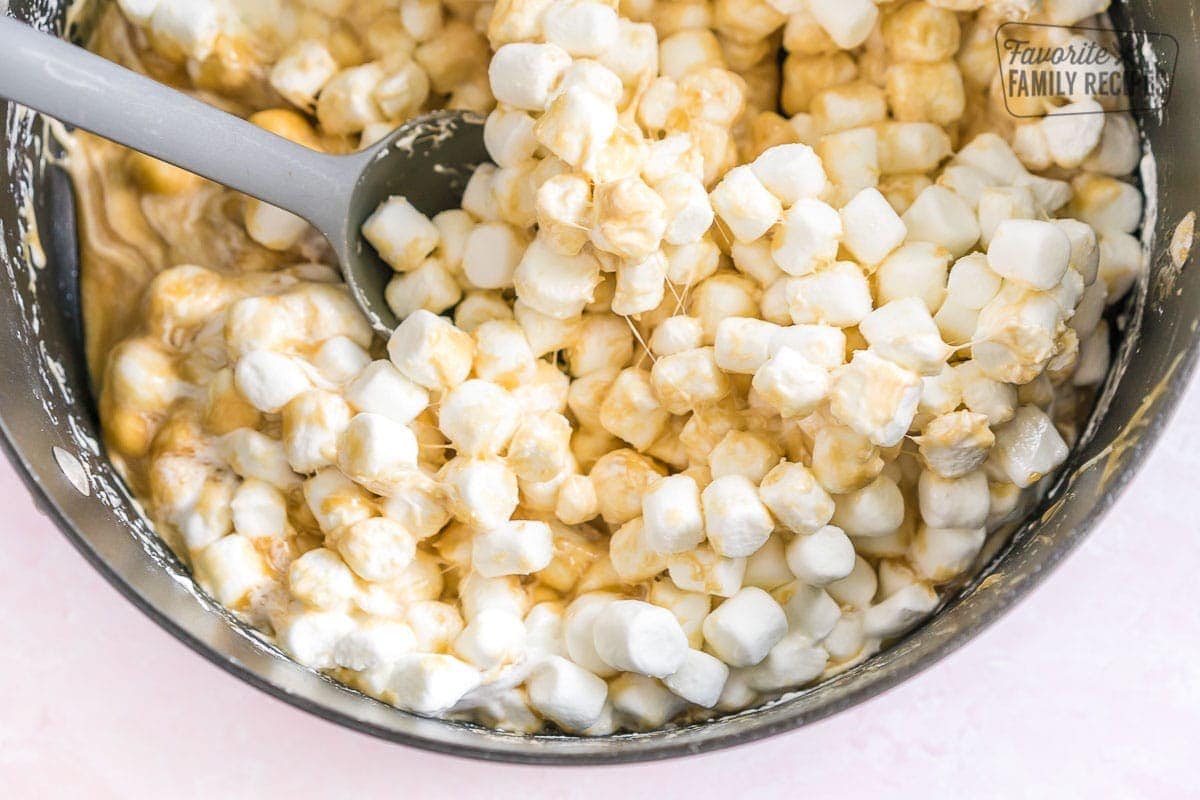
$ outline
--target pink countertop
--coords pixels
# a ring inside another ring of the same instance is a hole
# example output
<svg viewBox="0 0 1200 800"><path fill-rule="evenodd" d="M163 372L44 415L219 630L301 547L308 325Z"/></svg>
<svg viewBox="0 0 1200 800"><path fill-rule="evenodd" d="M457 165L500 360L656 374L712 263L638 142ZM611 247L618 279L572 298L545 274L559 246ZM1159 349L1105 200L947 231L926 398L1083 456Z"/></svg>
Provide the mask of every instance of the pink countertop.
<svg viewBox="0 0 1200 800"><path fill-rule="evenodd" d="M15 798L200 798L549 797L641 797L651 790L659 797L868 797L884 791L889 798L1195 797L1200 726L1200 610L1194 589L1200 562L1200 523L1192 495L1200 489L1200 387L1194 385L1162 443L1100 528L1032 597L962 650L884 696L800 731L730 751L668 763L569 770L489 765L429 754L376 741L302 713L235 680L174 640L116 594L34 508L7 464L0 458L0 501L5 517L0 569L0 762L0 795Z"/></svg>

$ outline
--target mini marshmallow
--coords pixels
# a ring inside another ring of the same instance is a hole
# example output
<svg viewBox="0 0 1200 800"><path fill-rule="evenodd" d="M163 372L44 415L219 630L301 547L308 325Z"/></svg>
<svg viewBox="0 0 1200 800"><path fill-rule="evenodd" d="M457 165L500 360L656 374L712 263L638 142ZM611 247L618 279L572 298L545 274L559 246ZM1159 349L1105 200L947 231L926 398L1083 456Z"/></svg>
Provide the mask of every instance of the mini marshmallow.
<svg viewBox="0 0 1200 800"><path fill-rule="evenodd" d="M763 502L783 525L797 534L813 533L828 523L834 512L834 502L817 482L811 472L803 464L783 462L770 471L763 479L758 489L759 495Z"/></svg>
<svg viewBox="0 0 1200 800"><path fill-rule="evenodd" d="M370 355L354 341L345 336L336 336L325 341L313 356L312 362L327 380L340 384L346 383L354 378L371 363Z"/></svg>
<svg viewBox="0 0 1200 800"><path fill-rule="evenodd" d="M525 654L526 628L521 617L508 611L496 609L484 609L469 622L454 641L454 652L468 663L485 670L516 662Z"/></svg>
<svg viewBox="0 0 1200 800"><path fill-rule="evenodd" d="M848 576L853 568L855 555L853 545L842 529L832 525L826 525L812 534L798 535L787 547L785 553L789 569L801 580L811 585L822 586Z"/></svg>
<svg viewBox="0 0 1200 800"><path fill-rule="evenodd" d="M685 475L668 476L651 485L642 498L642 515L646 544L656 552L668 554L682 553L698 546L705 539L704 520L701 508L700 491L692 477Z"/></svg>
<svg viewBox="0 0 1200 800"><path fill-rule="evenodd" d="M844 50L851 50L864 43L874 28L879 18L879 10L871 0L809 0L808 9L814 19L828 34L838 47Z"/></svg>
<svg viewBox="0 0 1200 800"><path fill-rule="evenodd" d="M684 315L677 315L668 318L656 326L648 344L652 353L659 358L698 348L702 346L703 331L697 319Z"/></svg>
<svg viewBox="0 0 1200 800"><path fill-rule="evenodd" d="M457 304L462 296L462 289L448 269L436 257L425 260L419 267L411 271L394 275L388 283L385 292L385 302L398 319L404 319L418 309L424 309L438 314Z"/></svg>
<svg viewBox="0 0 1200 800"><path fill-rule="evenodd" d="M1078 168L1100 142L1105 124L1104 109L1094 98L1087 98L1050 110L1040 123L1044 130L1050 154L1056 164L1066 169Z"/></svg>
<svg viewBox="0 0 1200 800"><path fill-rule="evenodd" d="M770 358L779 326L755 318L732 317L721 320L717 327L715 341L715 356L717 365L726 372L753 374Z"/></svg>
<svg viewBox="0 0 1200 800"><path fill-rule="evenodd" d="M806 683L820 676L824 670L829 657L826 651L805 634L797 631L784 636L770 651L763 661L749 671L747 678L751 687L760 692L775 692Z"/></svg>
<svg viewBox="0 0 1200 800"><path fill-rule="evenodd" d="M699 650L689 649L681 665L675 672L663 679L664 684L674 693L685 700L705 708L712 708L718 701L729 675L729 668L720 660Z"/></svg>
<svg viewBox="0 0 1200 800"><path fill-rule="evenodd" d="M719 597L731 597L741 588L747 564L745 558L726 558L717 554L706 544L697 548L668 558L668 572L672 582L682 590L715 595Z"/></svg>
<svg viewBox="0 0 1200 800"><path fill-rule="evenodd" d="M988 265L997 274L1039 290L1049 290L1058 285L1069 265L1071 253L1071 242L1066 233L1054 224L1037 220L1013 220L1002 221L996 228L987 251Z"/></svg>
<svg viewBox="0 0 1200 800"><path fill-rule="evenodd" d="M515 166L533 157L538 145L533 133L534 119L527 112L506 107L498 107L489 114L484 124L484 143L490 157L498 165L504 167Z"/></svg>
<svg viewBox="0 0 1200 800"><path fill-rule="evenodd" d="M472 569L486 577L497 577L505 575L527 575L538 571L548 565L553 557L553 537L549 526L541 521L510 520L496 527L481 531L474 536L471 557Z"/></svg>
<svg viewBox="0 0 1200 800"><path fill-rule="evenodd" d="M639 517L624 524L613 533L609 541L609 555L614 573L624 582L631 583L647 580L664 571L667 567L667 559L651 548L645 537L643 522Z"/></svg>
<svg viewBox="0 0 1200 800"><path fill-rule="evenodd" d="M461 455L474 456L496 454L505 448L515 431L519 421L516 404L509 393L500 386L485 380L471 379L458 385L444 395L438 413L438 426Z"/></svg>
<svg viewBox="0 0 1200 800"><path fill-rule="evenodd" d="M572 662L559 656L551 656L541 663L531 675L526 684L530 704L543 716L567 730L582 730L596 722L601 716L608 693L608 686L601 678Z"/></svg>
<svg viewBox="0 0 1200 800"><path fill-rule="evenodd" d="M995 235L997 226L1007 219L1036 219L1038 215L1037 199L1033 197L1033 191L1028 186L988 186L979 196L978 214L979 218L979 236L985 246L991 245L991 237Z"/></svg>
<svg viewBox="0 0 1200 800"><path fill-rule="evenodd" d="M440 238L440 233L435 225L403 196L393 196L380 205L362 226L363 235L385 261L395 270L401 272L415 269L432 253Z"/></svg>
<svg viewBox="0 0 1200 800"><path fill-rule="evenodd" d="M469 374L474 354L474 343L470 335L456 328L451 322L426 310L418 310L401 322L388 341L387 349L390 359L399 371L412 382L431 390L444 391L461 383Z"/></svg>
<svg viewBox="0 0 1200 800"><path fill-rule="evenodd" d="M309 229L309 223L302 218L287 211L251 198L246 198L243 207L243 221L250 238L269 249L281 252L288 250L297 245Z"/></svg>
<svg viewBox="0 0 1200 800"><path fill-rule="evenodd" d="M994 272L988 264L987 257L979 252L959 259L950 270L947 287L950 296L957 303L969 309L982 309L1000 291L1002 278Z"/></svg>
<svg viewBox="0 0 1200 800"><path fill-rule="evenodd" d="M806 275L836 259L839 245L844 235L844 219L834 208L819 200L802 197L783 214L782 221L772 240L771 254L776 265L785 273L797 276Z"/></svg>
<svg viewBox="0 0 1200 800"><path fill-rule="evenodd" d="M378 668L389 672L393 663L416 649L417 643L412 629L404 623L390 622L380 622L362 626L346 635L337 642L333 653L334 659L338 666L358 671L369 671Z"/></svg>
<svg viewBox="0 0 1200 800"><path fill-rule="evenodd" d="M617 595L606 592L589 592L578 596L568 607L565 614L563 632L566 649L571 660L582 667L603 678L611 677L617 672L599 657L595 646L594 627L599 615L608 605L620 599Z"/></svg>
<svg viewBox="0 0 1200 800"><path fill-rule="evenodd" d="M973 361L965 361L954 367L960 382L963 402L967 409L973 412L986 415L989 425L999 425L1013 418L1017 404L1017 393L1014 386L987 378L979 365Z"/></svg>
<svg viewBox="0 0 1200 800"><path fill-rule="evenodd" d="M281 648L299 663L314 669L329 669L336 666L334 651L340 641L355 630L357 623L348 615L339 611L319 611L305 610L297 612L290 612L282 622L276 625L276 640Z"/></svg>
<svg viewBox="0 0 1200 800"><path fill-rule="evenodd" d="M335 610L345 608L357 591L356 578L337 553L325 548L316 548L305 553L290 563L287 574L287 584L291 595L309 607L324 610Z"/></svg>
<svg viewBox="0 0 1200 800"><path fill-rule="evenodd" d="M907 241L912 242L927 242L945 247L956 258L966 254L980 238L979 224L974 211L957 194L942 186L931 186L920 193L901 218L907 230Z"/></svg>
<svg viewBox="0 0 1200 800"><path fill-rule="evenodd" d="M501 460L493 458L470 459L459 456L446 463L439 476L446 492L449 508L455 517L466 524L485 529L498 528L507 522L516 508L518 501L518 490L516 477Z"/></svg>
<svg viewBox="0 0 1200 800"><path fill-rule="evenodd" d="M238 534L231 534L215 540L194 556L194 562L197 578L205 589L222 605L233 607L240 605L254 592L267 584L270 579L266 564L250 539Z"/></svg>
<svg viewBox="0 0 1200 800"><path fill-rule="evenodd" d="M1030 486L1059 467L1066 459L1069 449L1049 417L1037 407L1026 405L1018 408L1012 420L995 430L995 453L998 463L1013 484L1021 488Z"/></svg>
<svg viewBox="0 0 1200 800"><path fill-rule="evenodd" d="M372 95L382 114L390 120L405 119L415 115L425 103L430 93L430 76L417 62L408 61L399 66L376 85ZM394 125L386 122L389 132Z"/></svg>
<svg viewBox="0 0 1200 800"><path fill-rule="evenodd" d="M877 593L878 581L876 572L865 558L855 555L853 568L849 575L839 580L833 581L824 588L831 598L841 605L857 609L865 609Z"/></svg>
<svg viewBox="0 0 1200 800"><path fill-rule="evenodd" d="M747 559L747 567L743 581L745 585L756 586L769 592L793 581L794 577L786 564L784 541L780 535L772 534L760 549Z"/></svg>
<svg viewBox="0 0 1200 800"><path fill-rule="evenodd" d="M277 413L297 396L310 388L311 384L304 371L295 360L283 355L266 350L257 350L246 354L238 361L234 371L234 381L238 390L254 408L267 413Z"/></svg>
<svg viewBox="0 0 1200 800"><path fill-rule="evenodd" d="M735 430L731 430L718 442L709 455L709 470L713 479L731 475L740 475L757 485L762 479L781 459L781 452L770 440L758 434Z"/></svg>
<svg viewBox="0 0 1200 800"><path fill-rule="evenodd" d="M905 507L903 494L895 481L885 475L881 475L876 480L859 490L840 495L835 498L836 509L832 519L832 524L842 529L848 536L870 538L887 536L898 530L903 523Z"/></svg>
<svg viewBox="0 0 1200 800"><path fill-rule="evenodd" d="M783 605L791 631L803 634L816 643L822 641L834 627L841 615L841 609L836 601L823 588L809 585L799 581L794 581L775 591L774 596Z"/></svg>
<svg viewBox="0 0 1200 800"><path fill-rule="evenodd" d="M888 203L882 194L875 188L867 188L858 193L839 211L844 232L842 244L855 259L865 264L877 264L904 242L907 232L905 224Z"/></svg>
<svg viewBox="0 0 1200 800"><path fill-rule="evenodd" d="M399 523L385 517L373 517L355 523L337 538L336 547L346 564L360 577L368 581L382 581L399 577L412 562L415 555L415 539Z"/></svg>
<svg viewBox="0 0 1200 800"><path fill-rule="evenodd" d="M717 553L725 557L736 558L752 555L766 540L774 527L770 514L759 498L754 484L743 475L727 475L712 481L702 492L702 503L708 539Z"/></svg>
<svg viewBox="0 0 1200 800"><path fill-rule="evenodd" d="M594 485L585 475L568 475L559 488L554 511L556 518L568 525L578 525L595 518L599 512L599 504Z"/></svg>
<svg viewBox="0 0 1200 800"><path fill-rule="evenodd" d="M813 324L822 323L840 327L849 327L857 324L871 311L872 303L870 289L865 276L860 268L852 262L837 262L814 273L791 280L788 292L789 312L795 324Z"/></svg>
<svg viewBox="0 0 1200 800"><path fill-rule="evenodd" d="M1144 198L1141 191L1129 183L1107 176L1081 172L1070 182L1074 194L1069 207L1070 215L1090 225L1099 232L1113 231L1129 234L1133 233L1141 223Z"/></svg>
<svg viewBox="0 0 1200 800"><path fill-rule="evenodd" d="M474 227L467 238L462 256L462 271L473 286L488 289L504 289L512 286L514 272L525 251L526 243L513 227L504 223L485 223Z"/></svg>
<svg viewBox="0 0 1200 800"><path fill-rule="evenodd" d="M839 368L835 375L831 395L831 412L839 420L881 447L890 447L900 442L910 425L920 399L922 386L920 379L916 374L874 354L868 350L855 351L850 364Z"/></svg>
<svg viewBox="0 0 1200 800"><path fill-rule="evenodd" d="M585 86L574 86L556 96L545 113L535 122L534 133L539 144L567 164L585 171L596 166L591 156L606 146L618 132L619 121L616 109L610 100L599 96Z"/></svg>
<svg viewBox="0 0 1200 800"><path fill-rule="evenodd" d="M923 301L915 297L907 297L887 303L868 314L859 324L859 331L876 354L923 376L937 375L941 370L953 350L942 341L940 333Z"/></svg>
<svg viewBox="0 0 1200 800"><path fill-rule="evenodd" d="M706 617L703 626L704 637L710 650L727 665L734 667L748 667L760 663L787 632L787 619L783 609L767 592L755 587L746 587L728 599Z"/></svg>
<svg viewBox="0 0 1200 800"><path fill-rule="evenodd" d="M671 245L681 245L696 242L706 233L713 223L714 213L704 186L699 179L691 175L677 173L653 184L653 188L663 199L668 223L662 239Z"/></svg>
<svg viewBox="0 0 1200 800"><path fill-rule="evenodd" d="M923 579L937 584L946 582L960 575L968 569L980 551L986 537L986 529L943 529L920 525L909 549L908 559L917 574Z"/></svg>
<svg viewBox="0 0 1200 800"><path fill-rule="evenodd" d="M479 686L481 679L479 672L473 667L450 655L432 654L410 654L402 657L397 663L387 686L394 695L394 704L399 708L421 714L434 714L451 708L467 693Z"/></svg>
<svg viewBox="0 0 1200 800"><path fill-rule="evenodd" d="M881 305L906 297L918 297L924 302L931 313L936 312L942 303L946 293L947 271L952 256L947 249L937 244L925 242L910 242L895 250L875 271L876 301Z"/></svg>
<svg viewBox="0 0 1200 800"><path fill-rule="evenodd" d="M664 356L656 361L650 373L653 389L663 407L672 414L684 414L705 404L715 402L724 397L730 390L728 379L716 363L714 347L703 347Z"/></svg>
<svg viewBox="0 0 1200 800"><path fill-rule="evenodd" d="M288 460L293 470L302 474L312 473L332 464L336 458L338 438L350 422L352 415L350 407L336 394L319 390L310 390L302 393L287 404L282 411L281 433Z"/></svg>
<svg viewBox="0 0 1200 800"><path fill-rule="evenodd" d="M644 450L651 446L661 433L669 415L668 410L661 405L655 392L649 371L630 368L624 370L616 377L599 409L599 418L602 427L614 435L627 441L639 450Z"/></svg>
<svg viewBox="0 0 1200 800"><path fill-rule="evenodd" d="M781 347L755 374L752 385L761 398L785 418L806 416L816 410L828 395L831 387L831 379L827 369L812 363L799 352L789 347Z"/></svg>
<svg viewBox="0 0 1200 800"><path fill-rule="evenodd" d="M877 638L890 638L902 634L934 610L938 603L938 596L928 585L921 583L914 583L897 590L889 595L884 601L867 609L863 616L863 631L867 636Z"/></svg>
<svg viewBox="0 0 1200 800"><path fill-rule="evenodd" d="M877 449L867 437L848 427L828 425L817 429L812 448L812 472L822 487L829 493L843 493L856 490L870 483L880 472L884 465Z"/></svg>
<svg viewBox="0 0 1200 800"><path fill-rule="evenodd" d="M610 699L615 715L621 722L622 726L638 730L651 730L660 728L685 708L685 702L667 689L658 680L631 673L624 673L610 684Z"/></svg>
<svg viewBox="0 0 1200 800"><path fill-rule="evenodd" d="M766 188L749 165L742 165L728 171L710 195L713 209L737 240L747 242L760 238L781 218L782 208L779 199Z"/></svg>
<svg viewBox="0 0 1200 800"><path fill-rule="evenodd" d="M803 198L817 198L827 186L827 179L821 160L809 146L802 144L784 144L766 149L751 164L751 168L762 184L786 206L793 206Z"/></svg>
<svg viewBox="0 0 1200 800"><path fill-rule="evenodd" d="M673 614L667 610L651 604L635 600L622 600L607 605L600 611L593 628L595 648L600 657L614 669L654 677L665 677L677 671L683 663L688 650L687 638Z"/></svg>
<svg viewBox="0 0 1200 800"><path fill-rule="evenodd" d="M668 267L666 256L659 250L643 258L623 259L617 267L617 280L616 287L611 303L611 309L614 314L625 316L639 315L656 309L662 302L665 291L665 283Z"/></svg>
<svg viewBox="0 0 1200 800"><path fill-rule="evenodd" d="M370 362L347 385L344 394L345 399L359 412L372 413L384 416L402 425L406 425L414 419L429 405L428 391L403 376L388 360Z"/></svg>
<svg viewBox="0 0 1200 800"><path fill-rule="evenodd" d="M538 44L518 42L503 45L496 50L489 64L488 75L492 92L498 101L519 109L540 113L544 110L557 83L571 63L571 56L556 44Z"/></svg>
<svg viewBox="0 0 1200 800"><path fill-rule="evenodd" d="M1096 231L1085 223L1071 219L1054 219L1053 224L1066 234L1071 244L1069 263L1069 268L1078 271L1085 285L1091 285L1097 277L1099 262L1099 246Z"/></svg>
<svg viewBox="0 0 1200 800"><path fill-rule="evenodd" d="M631 176L598 185L594 192L594 224L590 235L592 243L602 250L628 259L639 259L650 255L659 249L669 222L668 204L639 177Z"/></svg>
<svg viewBox="0 0 1200 800"><path fill-rule="evenodd" d="M342 432L337 442L337 464L344 474L369 490L378 494L391 495L391 489L408 471L416 469L418 461L418 442L411 429L381 414L361 413L354 416Z"/></svg>
<svg viewBox="0 0 1200 800"><path fill-rule="evenodd" d="M990 500L988 482L984 471L978 470L957 478L946 478L928 470L922 472L918 484L918 497L921 516L926 525L937 528L978 528L984 525L988 517Z"/></svg>
<svg viewBox="0 0 1200 800"><path fill-rule="evenodd" d="M944 478L957 478L965 476L984 462L994 442L994 435L988 426L988 419L985 415L963 410L941 415L928 422L917 439L921 459L929 469Z"/></svg>
<svg viewBox="0 0 1200 800"><path fill-rule="evenodd" d="M594 256L584 251L572 257L557 254L539 239L535 239L528 247L514 271L513 280L518 298L532 309L551 318L561 320L579 316L592 299L595 288L600 281L599 264Z"/></svg>

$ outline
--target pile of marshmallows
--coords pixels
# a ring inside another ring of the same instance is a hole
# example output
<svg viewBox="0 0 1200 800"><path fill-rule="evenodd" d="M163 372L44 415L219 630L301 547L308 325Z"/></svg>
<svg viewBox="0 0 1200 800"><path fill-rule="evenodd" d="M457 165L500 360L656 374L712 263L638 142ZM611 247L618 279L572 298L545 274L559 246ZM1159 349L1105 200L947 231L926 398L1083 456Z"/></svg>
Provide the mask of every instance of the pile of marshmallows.
<svg viewBox="0 0 1200 800"><path fill-rule="evenodd" d="M913 87L834 78L812 88L784 139L742 163L733 131L746 106L746 83L724 63L707 27L659 38L653 26L623 18L605 1L497 3L490 16L492 110L484 132L493 163L477 168L459 208L427 218L402 196L388 199L365 224L363 234L395 272L386 295L401 322L378 361L369 356L370 332L339 287L309 273L278 274L273 284L170 271L159 280L223 282L208 312L225 319L208 344L228 356L208 387L258 421L211 439L226 480L232 517L226 526L199 493L157 497L162 519L183 533L200 581L221 601L270 626L285 651L402 708L425 714L460 715L514 730L537 730L547 721L581 734L652 728L704 709L732 710L860 662L936 608L936 588L970 569L990 531L1020 514L1022 504L1067 457L1079 392L1104 378L1110 351L1103 309L1120 298L1141 271L1139 191L1116 178L1137 164L1137 136L1129 121L1084 98L1008 137L981 131L954 152L943 120L908 113ZM844 50L894 35L901 15L958 24L947 3L909 3L883 21L872 2L727 2L811 35L814 27ZM148 354L131 346L113 358L116 376L145 374ZM308 535L290 528L311 517Z"/></svg>

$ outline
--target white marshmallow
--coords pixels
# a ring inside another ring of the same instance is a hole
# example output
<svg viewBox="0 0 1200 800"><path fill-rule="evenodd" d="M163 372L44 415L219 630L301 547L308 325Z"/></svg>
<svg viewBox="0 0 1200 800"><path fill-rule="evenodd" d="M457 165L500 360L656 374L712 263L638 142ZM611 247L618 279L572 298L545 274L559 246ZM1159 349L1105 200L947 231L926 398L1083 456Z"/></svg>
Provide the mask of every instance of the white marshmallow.
<svg viewBox="0 0 1200 800"><path fill-rule="evenodd" d="M774 235L771 250L771 254L776 265L785 273L797 276L806 275L821 267L834 261L844 234L844 218L833 208L822 201L810 198L801 198L782 215L782 223Z"/></svg>
<svg viewBox="0 0 1200 800"><path fill-rule="evenodd" d="M918 484L918 497L921 516L926 525L936 528L978 528L984 526L990 509L990 498L987 477L981 469L957 478L946 478L927 470L922 472Z"/></svg>
<svg viewBox="0 0 1200 800"><path fill-rule="evenodd" d="M674 693L685 700L705 708L712 708L719 700L729 674L729 668L720 660L699 650L689 649L686 654L682 664L675 672L663 679L664 684Z"/></svg>
<svg viewBox="0 0 1200 800"><path fill-rule="evenodd" d="M677 315L668 318L657 325L649 340L649 348L654 355L659 358L702 347L703 331L699 321L692 317L684 315Z"/></svg>
<svg viewBox="0 0 1200 800"><path fill-rule="evenodd" d="M855 562L854 547L842 529L831 525L827 525L810 534L798 535L787 547L785 552L789 569L801 580L811 585L822 586L844 578L851 573Z"/></svg>
<svg viewBox="0 0 1200 800"><path fill-rule="evenodd" d="M782 347L756 372L752 384L755 392L784 418L803 417L815 411L828 395L831 387L831 377L826 369L813 363L791 347Z"/></svg>
<svg viewBox="0 0 1200 800"><path fill-rule="evenodd" d="M842 529L848 536L870 538L887 536L897 531L904 522L904 498L896 482L886 475L882 475L864 488L837 496L835 500L836 509L832 519L832 524Z"/></svg>
<svg viewBox="0 0 1200 800"><path fill-rule="evenodd" d="M1013 484L1021 488L1030 486L1059 467L1067 459L1068 447L1050 419L1046 414L1035 406L1026 405L1019 408L1010 422L996 429L995 455L1000 466Z"/></svg>
<svg viewBox="0 0 1200 800"><path fill-rule="evenodd" d="M714 480L702 491L702 502L708 539L716 552L724 557L737 558L751 555L766 541L774 526L770 514L759 498L754 484L743 475L727 475Z"/></svg>
<svg viewBox="0 0 1200 800"><path fill-rule="evenodd" d="M532 674L526 684L531 705L543 716L567 730L581 730L589 727L600 718L608 693L608 686L601 678L565 658L550 656Z"/></svg>
<svg viewBox="0 0 1200 800"><path fill-rule="evenodd" d="M414 537L397 522L386 517L373 517L356 522L337 537L336 544L337 550L347 565L360 577L368 581L382 581L398 578L414 560L416 543Z"/></svg>
<svg viewBox="0 0 1200 800"><path fill-rule="evenodd" d="M542 112L549 101L552 92L571 63L571 56L556 44L538 44L518 42L503 45L495 51L489 64L488 75L492 93L499 102L527 111Z"/></svg>
<svg viewBox="0 0 1200 800"><path fill-rule="evenodd" d="M524 622L519 616L508 611L496 609L484 609L471 620L455 640L454 652L468 663L486 671L505 664L514 663L522 657L525 651L526 630Z"/></svg>
<svg viewBox="0 0 1200 800"><path fill-rule="evenodd" d="M233 607L240 605L254 592L267 584L270 579L265 563L250 539L238 534L231 534L215 540L194 556L194 565L198 579L203 587L222 605Z"/></svg>
<svg viewBox="0 0 1200 800"><path fill-rule="evenodd" d="M1063 230L1054 224L1037 220L1013 220L1002 221L996 228L987 250L988 266L999 275L1043 291L1053 289L1062 279L1070 263L1071 241Z"/></svg>
<svg viewBox="0 0 1200 800"><path fill-rule="evenodd" d="M840 368L835 374L831 396L831 412L836 418L880 447L890 447L900 442L912 422L921 395L922 385L919 377L914 373L876 355L868 350L858 350L849 364Z"/></svg>
<svg viewBox="0 0 1200 800"><path fill-rule="evenodd" d="M863 609L868 606L877 593L878 583L877 575L869 562L861 556L855 556L854 565L849 575L839 580L834 581L825 586L826 591L832 599L843 606L848 606L855 609Z"/></svg>
<svg viewBox="0 0 1200 800"><path fill-rule="evenodd" d="M663 478L652 485L642 498L642 509L645 539L648 546L657 552L668 554L682 553L699 545L705 539L704 520L701 509L700 492L694 479L687 475L676 475Z"/></svg>
<svg viewBox="0 0 1200 800"><path fill-rule="evenodd" d="M333 657L338 666L357 671L384 670L390 673L392 665L402 657L414 651L418 645L412 629L406 624L394 622L379 622L361 626L340 639L334 648Z"/></svg>
<svg viewBox="0 0 1200 800"><path fill-rule="evenodd" d="M362 226L362 233L379 254L394 270L402 272L417 268L433 251L440 239L440 233L435 225L403 196L393 196L380 205Z"/></svg>
<svg viewBox="0 0 1200 800"><path fill-rule="evenodd" d="M471 563L474 570L485 577L497 577L505 575L528 575L545 568L553 558L553 536L550 528L546 523L538 521L511 520L496 527L479 531L473 538Z"/></svg>
<svg viewBox="0 0 1200 800"><path fill-rule="evenodd" d="M920 525L908 552L908 560L921 578L936 583L943 583L960 575L968 569L980 551L986 537L986 529L943 529Z"/></svg>
<svg viewBox="0 0 1200 800"><path fill-rule="evenodd" d="M874 28L879 17L879 12L875 4L869 0L808 0L808 10L816 21L829 35L840 49L851 50L856 48L866 40Z"/></svg>
<svg viewBox="0 0 1200 800"><path fill-rule="evenodd" d="M402 425L406 425L414 419L429 405L428 391L403 376L390 361L380 360L368 364L346 385L344 397L359 412L378 414L386 417Z"/></svg>
<svg viewBox="0 0 1200 800"><path fill-rule="evenodd" d="M774 692L804 684L820 676L824 671L829 655L809 637L798 630L785 636L772 648L763 661L750 670L747 677L750 686L759 692Z"/></svg>
<svg viewBox="0 0 1200 800"><path fill-rule="evenodd" d="M458 329L446 319L422 309L415 312L401 322L388 341L387 349L391 361L401 373L411 381L427 389L441 391L452 388L465 380L470 371L474 353L474 343L470 335Z"/></svg>
<svg viewBox="0 0 1200 800"><path fill-rule="evenodd" d="M299 663L314 669L329 669L336 666L334 652L339 642L356 629L356 623L351 617L341 611L319 611L306 610L289 613L281 623L276 625L276 640L281 648Z"/></svg>
<svg viewBox="0 0 1200 800"><path fill-rule="evenodd" d="M473 228L467 238L462 256L462 271L473 286L488 289L504 289L512 286L514 272L524 253L526 245L523 239L511 225L496 222L481 224Z"/></svg>
<svg viewBox="0 0 1200 800"><path fill-rule="evenodd" d="M635 600L623 600L606 605L598 615L594 625L594 642L597 654L614 669L659 678L672 674L682 665L688 650L687 639L677 620L670 611L651 604Z"/></svg>
<svg viewBox="0 0 1200 800"><path fill-rule="evenodd" d="M709 648L720 660L733 667L748 667L760 663L787 632L787 619L782 607L766 592L756 587L746 587L728 599L706 617L703 626L704 637Z"/></svg>
<svg viewBox="0 0 1200 800"><path fill-rule="evenodd" d="M614 680L610 686L610 698L616 718L621 721L621 725L636 730L652 730L660 728L682 711L686 703L668 690L658 680L627 672Z"/></svg>
<svg viewBox="0 0 1200 800"><path fill-rule="evenodd" d="M387 686L394 695L394 704L399 708L421 714L434 714L451 708L469 692L479 686L481 679L479 672L473 667L450 655L432 654L410 654L402 657L397 663Z"/></svg>
<svg viewBox="0 0 1200 800"><path fill-rule="evenodd" d="M808 144L780 144L765 150L751 163L751 167L758 178L783 204L790 207L803 198L815 198L821 195L827 185L827 178L820 159Z"/></svg>
<svg viewBox="0 0 1200 800"><path fill-rule="evenodd" d="M710 195L713 209L729 229L735 239L746 242L760 238L780 219L782 209L779 199L766 188L749 165L741 165L728 171Z"/></svg>
<svg viewBox="0 0 1200 800"><path fill-rule="evenodd" d="M296 361L286 356L266 350L254 350L239 359L234 371L234 381L238 390L255 409L267 413L277 413L294 398L311 387L311 383L303 370Z"/></svg>
<svg viewBox="0 0 1200 800"><path fill-rule="evenodd" d="M376 494L392 495L391 489L407 472L416 468L418 461L418 441L411 429L381 415L368 413L361 413L354 416L339 437L337 444L337 464L344 474Z"/></svg>
<svg viewBox="0 0 1200 800"><path fill-rule="evenodd" d="M469 379L448 392L443 398L438 413L438 425L460 455L477 456L497 454L507 446L519 423L519 415L516 403L504 388L485 380Z"/></svg>
<svg viewBox="0 0 1200 800"><path fill-rule="evenodd" d="M887 303L868 314L859 324L859 331L876 354L923 376L937 375L941 370L953 350L942 341L940 333L923 301L916 297L907 297Z"/></svg>
<svg viewBox="0 0 1200 800"><path fill-rule="evenodd" d="M965 254L979 241L980 233L978 221L972 208L955 193L944 187L935 185L927 188L921 192L901 218L907 230L908 242L927 242L945 247L956 258Z"/></svg>
<svg viewBox="0 0 1200 800"><path fill-rule="evenodd" d="M385 302L398 319L404 319L418 309L425 309L438 314L458 303L462 296L462 290L455 278L442 262L435 258L428 258L415 270L394 275L385 288Z"/></svg>
<svg viewBox="0 0 1200 800"><path fill-rule="evenodd" d="M682 590L710 594L721 597L730 597L741 588L747 564L745 558L726 558L717 554L707 545L702 545L696 549L668 557L668 573L673 583Z"/></svg>
<svg viewBox="0 0 1200 800"><path fill-rule="evenodd" d="M857 324L871 311L872 303L870 290L866 277L858 265L851 262L837 262L814 273L789 281L788 295L789 309L793 322L797 324L823 323L839 327L849 327Z"/></svg>
<svg viewBox="0 0 1200 800"><path fill-rule="evenodd" d="M518 489L516 477L500 459L492 458L469 459L461 456L453 459L444 466L439 476L446 492L449 508L455 517L465 523L485 530L502 527L509 520L518 503Z"/></svg>
<svg viewBox="0 0 1200 800"><path fill-rule="evenodd" d="M844 232L842 244L859 262L866 264L877 264L904 242L907 232L905 224L880 192L874 188L868 188L859 192L839 211Z"/></svg>
<svg viewBox="0 0 1200 800"><path fill-rule="evenodd" d="M539 237L529 245L515 269L513 278L519 300L538 312L554 319L563 320L578 316L592 299L595 288L600 282L599 264L594 256L584 251L574 256L566 256L553 252Z"/></svg>

